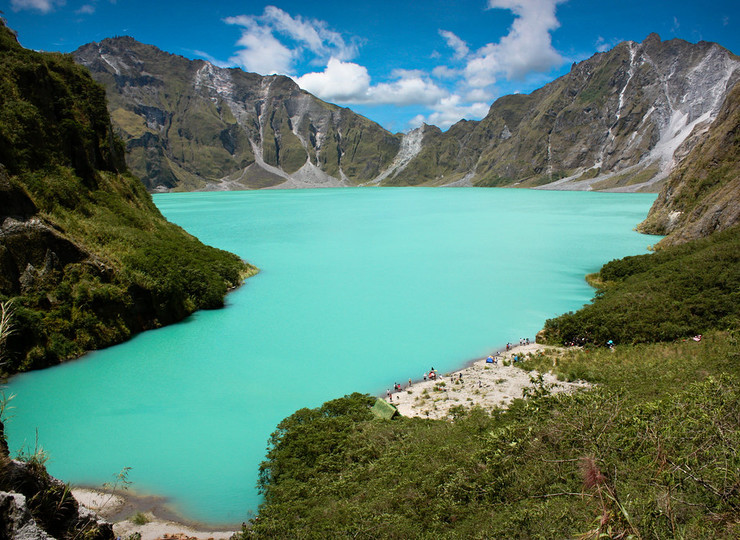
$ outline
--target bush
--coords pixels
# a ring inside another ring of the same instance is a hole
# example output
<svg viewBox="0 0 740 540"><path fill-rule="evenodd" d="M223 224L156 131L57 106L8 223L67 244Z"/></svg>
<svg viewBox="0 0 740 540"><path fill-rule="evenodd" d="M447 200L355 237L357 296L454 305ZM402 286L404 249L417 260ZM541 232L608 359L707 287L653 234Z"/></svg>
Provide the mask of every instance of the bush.
<svg viewBox="0 0 740 540"><path fill-rule="evenodd" d="M605 345L609 340L619 343L639 343L673 340L737 326L740 321L740 226L684 245L668 247L654 254L629 257L606 264L599 273L602 286L592 303L577 312L550 319L545 323L544 336L548 342L563 344L569 343Z"/></svg>

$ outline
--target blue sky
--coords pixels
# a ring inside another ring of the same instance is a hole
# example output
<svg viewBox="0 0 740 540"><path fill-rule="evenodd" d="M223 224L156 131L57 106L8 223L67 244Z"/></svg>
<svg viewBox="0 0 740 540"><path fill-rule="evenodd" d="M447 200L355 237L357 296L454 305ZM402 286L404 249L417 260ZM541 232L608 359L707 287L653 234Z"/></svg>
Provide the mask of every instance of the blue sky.
<svg viewBox="0 0 740 540"><path fill-rule="evenodd" d="M740 4L735 0L698 1L694 0L653 1L617 0L379 0L371 2L325 0L318 2L288 0L269 3L251 1L139 0L1 0L0 7L10 27L17 31L21 44L31 49L70 52L83 44L125 34L140 41L189 58L205 58L220 66L233 66L264 74L279 73L293 77L303 88L332 103L347 106L395 132L407 130L425 121L445 129L462 118L479 120L497 97L514 92L530 92L568 71L572 62L585 59L624 40L642 41L650 32L657 32L664 40L676 38L717 42L736 53L740 53Z"/></svg>

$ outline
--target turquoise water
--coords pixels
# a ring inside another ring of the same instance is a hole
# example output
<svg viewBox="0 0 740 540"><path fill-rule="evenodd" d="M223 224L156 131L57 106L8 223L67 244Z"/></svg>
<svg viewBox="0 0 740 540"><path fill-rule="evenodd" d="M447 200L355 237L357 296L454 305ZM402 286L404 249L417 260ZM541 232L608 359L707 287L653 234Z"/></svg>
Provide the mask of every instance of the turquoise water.
<svg viewBox="0 0 740 540"><path fill-rule="evenodd" d="M234 252L261 268L261 272L227 297L227 309L199 312L180 324L139 335L131 341L55 368L14 377L6 391L17 394L7 427L12 451L35 442L35 432L49 457L49 472L74 484L100 485L128 466L135 491L166 496L175 510L189 518L215 524L241 523L260 502L256 491L257 467L265 452L267 438L279 421L301 407L311 407L353 391L381 394L395 382L418 378L432 366L444 373L521 337L533 338L545 319L582 306L593 294L582 278L610 259L643 252L658 238L636 234L632 229L646 214L655 195L488 189L381 188L172 194L154 196L164 215L207 243Z"/></svg>

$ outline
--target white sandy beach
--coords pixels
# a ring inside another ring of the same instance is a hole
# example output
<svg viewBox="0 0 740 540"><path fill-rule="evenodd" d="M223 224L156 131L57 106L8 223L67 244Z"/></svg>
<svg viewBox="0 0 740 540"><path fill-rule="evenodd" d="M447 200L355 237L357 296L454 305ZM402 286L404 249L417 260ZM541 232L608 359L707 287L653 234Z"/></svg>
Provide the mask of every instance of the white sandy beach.
<svg viewBox="0 0 740 540"><path fill-rule="evenodd" d="M462 369L448 374L438 374L437 380L431 380L402 384L401 392L394 392L389 400L386 395L386 400L393 404L403 416L436 419L444 419L450 417L450 409L461 405L467 408L479 406L487 410L498 407L505 408L514 399L522 397L524 389L533 385L529 376L538 376L537 372L528 372L511 363L515 356L534 355L547 349L551 352L559 352L558 348L533 343L525 345L516 345L508 351L502 352L495 356L496 363L487 363L485 357ZM545 372L542 379L547 386L552 385L550 392L566 392L587 386L583 382L570 383L558 381L554 375ZM504 361L511 365L505 366Z"/></svg>

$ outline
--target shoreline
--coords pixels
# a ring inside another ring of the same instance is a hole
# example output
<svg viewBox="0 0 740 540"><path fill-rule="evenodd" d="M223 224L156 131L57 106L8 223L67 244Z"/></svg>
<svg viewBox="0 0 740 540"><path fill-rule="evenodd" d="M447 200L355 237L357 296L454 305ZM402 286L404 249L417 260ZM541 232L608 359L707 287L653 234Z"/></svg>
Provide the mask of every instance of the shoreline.
<svg viewBox="0 0 740 540"><path fill-rule="evenodd" d="M517 366L513 360L515 356L535 355L540 353L564 351L562 347L548 346L531 342L491 353L494 363L488 363L485 358L474 359L465 363L462 368L442 374L438 372L436 380L411 380L411 384L401 384L401 391L396 390L377 397L394 406L402 416L435 419L447 419L452 417L451 409L461 406L467 409L478 406L488 410L495 408L506 408L515 399L522 398L525 389L534 389L538 385L530 379L541 375L536 371L527 371ZM563 392L570 392L590 386L584 382L562 382L549 372L542 374L542 381L552 393Z"/></svg>
<svg viewBox="0 0 740 540"><path fill-rule="evenodd" d="M467 408L479 406L487 410L507 407L514 399L521 398L524 389L534 387L529 375L537 377L538 372L524 370L513 363L514 356L563 351L563 347L547 346L532 342L528 344L516 345L491 353L496 363L487 363L485 358L469 359L459 369L441 374L437 372L436 380L412 379L411 385L401 383L401 391L393 391L389 400L387 395L375 396L393 405L402 416L444 420L454 417L451 409L459 406ZM78 503L113 524L115 536L123 538L138 531L142 540L189 540L228 539L242 528L237 524L219 526L191 520L172 509L167 498L161 496L141 494L133 490L107 490L93 486L77 486L71 491ZM543 382L550 387L550 392L569 392L590 386L583 382L570 383L559 381L549 372L543 374ZM133 523L130 518L141 512L149 521L141 526Z"/></svg>
<svg viewBox="0 0 740 540"><path fill-rule="evenodd" d="M112 524L114 533L117 538L125 538L136 532L141 533L141 540L189 540L228 539L242 528L237 525L212 525L188 519L170 508L168 499L160 496L139 494L128 490L119 490L107 491L99 487L77 486L70 491L80 506L86 508ZM130 518L142 513L148 521L143 524L135 524Z"/></svg>

